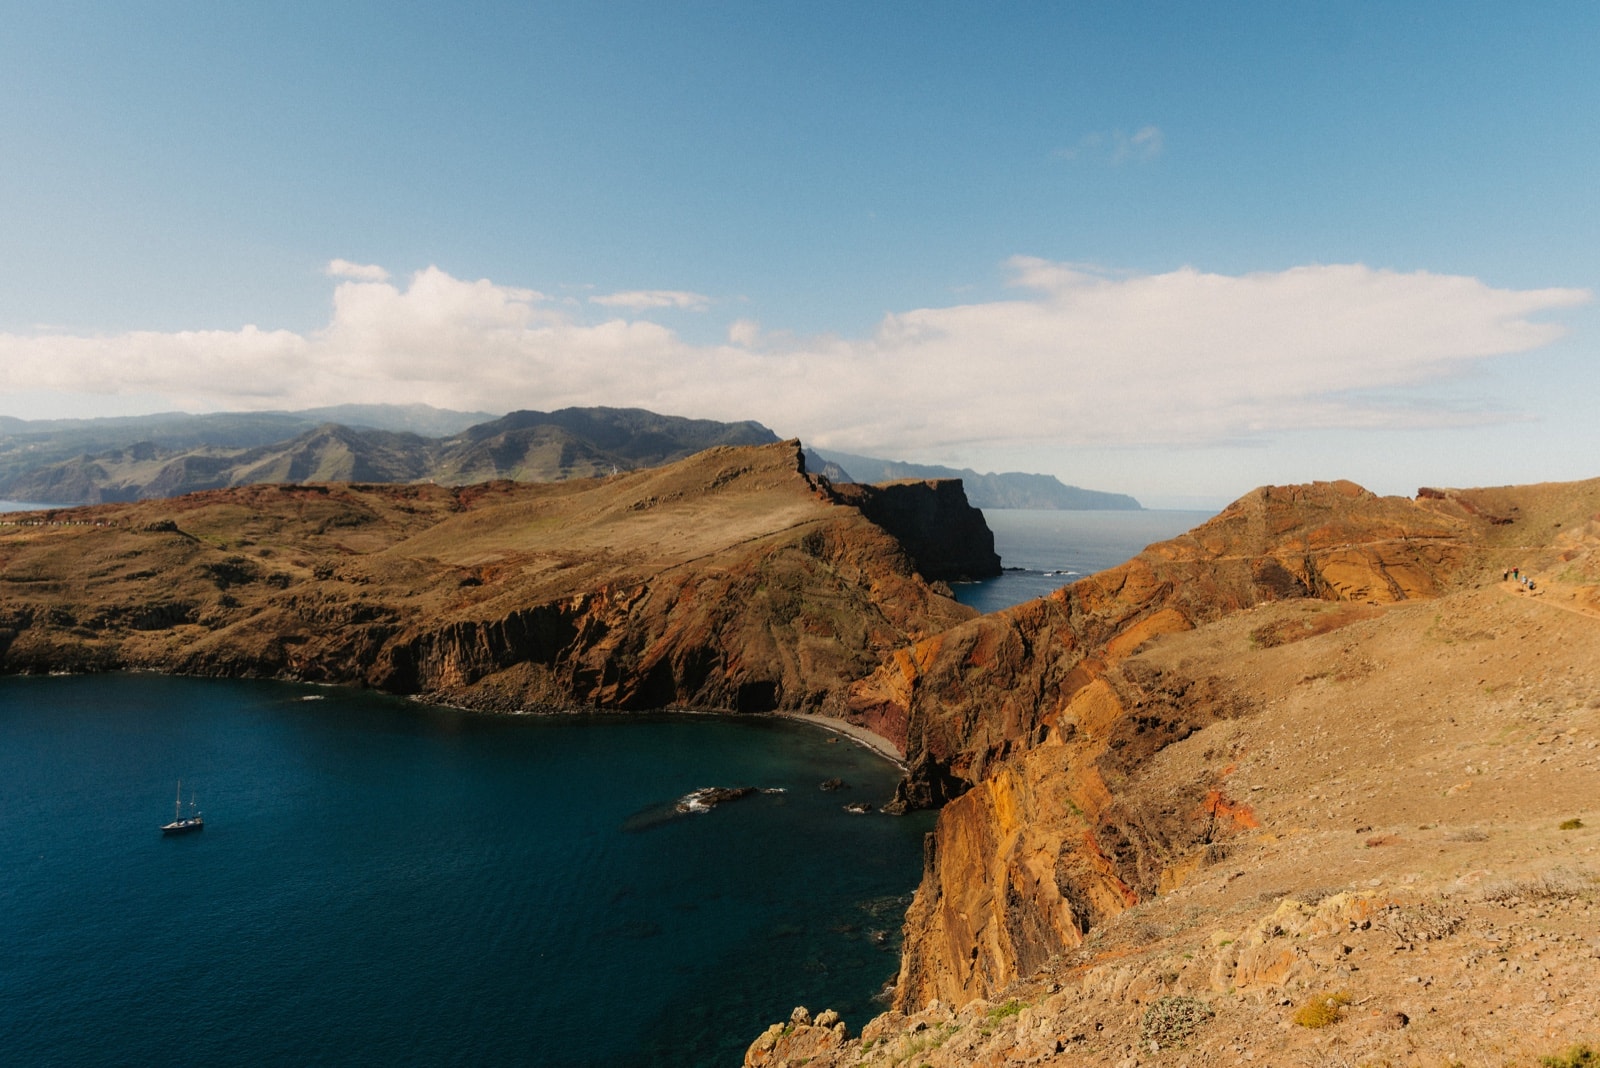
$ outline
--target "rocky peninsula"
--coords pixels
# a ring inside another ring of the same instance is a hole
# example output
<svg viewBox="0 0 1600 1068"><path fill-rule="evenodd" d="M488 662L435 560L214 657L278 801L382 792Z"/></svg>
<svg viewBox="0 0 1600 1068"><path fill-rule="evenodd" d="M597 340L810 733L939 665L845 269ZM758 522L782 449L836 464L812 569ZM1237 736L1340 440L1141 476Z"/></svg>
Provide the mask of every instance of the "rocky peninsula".
<svg viewBox="0 0 1600 1068"><path fill-rule="evenodd" d="M254 485L151 501L19 514L0 529L0 669L12 672L136 670L358 684L468 707L507 711L560 706L623 710L667 707L750 712L836 710L849 682L871 673L886 653L974 615L949 597L943 579L997 571L991 535L955 485L910 484L844 497L805 470L798 441L765 446L713 448L676 464L612 477L539 484L497 482L465 487L370 484Z"/></svg>
<svg viewBox="0 0 1600 1068"><path fill-rule="evenodd" d="M950 483L844 488L806 471L798 442L712 450L655 470L553 485L258 485L158 501L19 515L0 527L0 670L139 670L354 683L484 709L677 707L822 716L884 739L907 765L894 808L938 807L889 1012L867 1023L801 1010L755 1039L746 1064L905 1065L1537 1064L1597 1042L1600 749L1600 481L1378 497L1347 481L1257 489L1199 528L1040 600L982 618L950 599L941 582L994 567L992 538Z"/></svg>

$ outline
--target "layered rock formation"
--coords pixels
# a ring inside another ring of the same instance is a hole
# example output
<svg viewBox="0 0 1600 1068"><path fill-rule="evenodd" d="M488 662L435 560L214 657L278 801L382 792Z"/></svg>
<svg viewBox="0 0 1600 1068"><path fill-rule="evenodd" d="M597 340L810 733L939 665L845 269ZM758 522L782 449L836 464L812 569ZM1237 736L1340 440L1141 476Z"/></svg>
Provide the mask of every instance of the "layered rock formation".
<svg viewBox="0 0 1600 1068"><path fill-rule="evenodd" d="M928 851L926 871L910 913L896 1003L909 1009L936 998L955 1005L993 991L1080 943L1086 932L1158 891L1199 850L1253 824L1248 807L1220 783L1195 780L1158 799L1139 796L1125 789L1151 755L1217 721L1248 711L1201 679L1129 662L1129 656L1161 635L1187 631L1260 604L1310 599L1345 602L1351 607L1322 626L1343 626L1385 605L1438 596L1488 572L1495 545L1514 529L1497 521L1516 506L1495 501L1493 492L1424 495L1417 500L1378 498L1352 483L1259 489L1188 535L1151 547L1127 564L1071 585L1048 598L963 624L895 652L881 669L850 687L848 718L894 740L906 753L911 771L898 799L902 806L944 806ZM1267 646L1287 638L1268 627L1253 640Z"/></svg>
<svg viewBox="0 0 1600 1068"><path fill-rule="evenodd" d="M471 487L347 485L245 487L172 499L27 516L0 529L0 662L7 671L139 668L190 674L253 675L359 684L492 709L575 704L621 709L673 706L751 711L826 710L837 705L847 683L870 672L887 651L973 615L929 586L899 542L804 471L796 441L763 447L714 449L675 465L606 479L541 485L495 483Z"/></svg>
<svg viewBox="0 0 1600 1068"><path fill-rule="evenodd" d="M1593 801L1600 788L1600 481L1568 485L1422 493L1416 501L1379 498L1342 483L1257 491L1199 529L1043 601L972 621L909 647L851 690L852 716L900 732L914 761L909 803L947 800L929 843L924 878L909 912L895 1009L850 1038L798 1026L752 1045L747 1064L880 1065L1359 1063L1536 1063L1596 1034L1574 997L1596 981L1587 925L1600 900ZM1512 567L1536 578L1534 588L1503 578Z"/></svg>
<svg viewBox="0 0 1600 1068"><path fill-rule="evenodd" d="M1269 1009L1352 975L1342 956L1373 947L1327 941L1344 910L1410 909L1455 894L1458 913L1499 906L1475 895L1487 854L1537 890L1552 858L1566 863L1600 815L1571 798L1600 797L1600 497L1600 482L1377 497L1348 482L1257 490L1199 529L1042 600L979 619L927 583L950 560L982 560L982 535L908 551L917 531L960 530L966 521L951 489L936 485L844 492L807 473L795 444L713 450L671 467L604 479L536 486L267 486L16 518L0 526L0 668L10 671L131 668L353 682L493 709L545 704L815 711L841 716L898 744L910 765L899 806L943 806L907 922L895 1012L872 1025L873 1045L799 1017L763 1035L750 1063L991 1063L1047 1057L1088 1065L1132 1056L1165 997L1198 999L1232 1026L1273 1030L1263 1045L1213 1043L1213 1065L1255 1049L1283 1052ZM1317 905L1356 886L1399 882L1416 890ZM1589 906L1598 884L1580 871L1558 897ZM1251 1012L1212 1001L1233 989L1263 998ZM1221 915L1243 937L1209 938L1203 926ZM1105 1035L1071 1030L1086 1013L1104 1014ZM1501 579L1513 567L1538 575L1537 590ZM1463 963L1450 982L1480 982Z"/></svg>

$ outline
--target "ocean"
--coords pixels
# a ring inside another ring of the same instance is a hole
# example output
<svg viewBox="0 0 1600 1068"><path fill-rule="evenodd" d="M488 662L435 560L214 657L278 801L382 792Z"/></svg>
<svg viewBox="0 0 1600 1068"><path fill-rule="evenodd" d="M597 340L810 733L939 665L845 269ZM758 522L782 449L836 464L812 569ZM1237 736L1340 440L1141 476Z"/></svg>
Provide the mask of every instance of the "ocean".
<svg viewBox="0 0 1600 1068"><path fill-rule="evenodd" d="M213 1064L650 1066L737 1065L750 1040L797 1005L839 1010L854 1029L884 1008L878 996L897 968L902 914L920 876L923 839L933 816L850 815L845 802L888 800L899 770L856 744L804 724L765 718L657 714L524 717L475 715L359 691L264 682L109 675L0 678L0 1060L23 1065ZM986 512L1007 570L999 579L957 586L958 597L989 612L1043 594L1203 522L1209 512ZM164 839L178 779L206 816L203 832ZM765 790L694 815L674 805L699 787L748 785ZM849 788L825 793L818 784L837 776Z"/></svg>
<svg viewBox="0 0 1600 1068"><path fill-rule="evenodd" d="M918 880L928 816L850 815L844 802L888 800L897 768L848 740L793 721L689 715L501 717L461 713L367 693L264 682L109 676L0 678L0 1060L21 1065L231 1064L636 1066L737 1065L748 1042L798 1004L839 1010L855 1028L883 1008L874 998L897 968L901 915ZM674 803L699 787L748 785L766 790L695 815L676 812ZM203 832L163 838L179 778L206 818ZM818 784L837 776L849 787L825 793Z"/></svg>
<svg viewBox="0 0 1600 1068"><path fill-rule="evenodd" d="M958 600L988 613L1046 595L1080 578L1123 563L1148 545L1180 535L1211 518L1215 512L1178 510L1114 510L1090 511L993 509L984 512L1005 570L999 577L979 582L952 584Z"/></svg>

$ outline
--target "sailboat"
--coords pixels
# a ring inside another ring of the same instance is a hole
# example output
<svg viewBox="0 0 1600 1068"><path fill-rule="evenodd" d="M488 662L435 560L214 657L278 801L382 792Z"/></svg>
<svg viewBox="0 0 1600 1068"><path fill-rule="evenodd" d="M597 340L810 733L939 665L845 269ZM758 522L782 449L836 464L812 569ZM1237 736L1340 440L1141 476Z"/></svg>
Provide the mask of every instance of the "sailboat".
<svg viewBox="0 0 1600 1068"><path fill-rule="evenodd" d="M164 835L171 835L182 834L202 830L204 825L202 814L194 810L196 805L192 796L190 805L191 815L186 817L182 815L181 792L181 779L178 783L174 820L160 828Z"/></svg>

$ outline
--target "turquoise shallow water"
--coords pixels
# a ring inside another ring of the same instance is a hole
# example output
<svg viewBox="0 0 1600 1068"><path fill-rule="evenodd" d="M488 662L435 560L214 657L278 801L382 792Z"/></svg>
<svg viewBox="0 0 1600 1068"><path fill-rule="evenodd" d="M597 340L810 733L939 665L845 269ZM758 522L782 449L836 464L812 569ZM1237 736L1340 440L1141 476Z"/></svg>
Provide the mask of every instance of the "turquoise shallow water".
<svg viewBox="0 0 1600 1068"><path fill-rule="evenodd" d="M0 679L0 1051L12 1064L378 1064L734 1065L755 1033L799 1004L837 1007L855 1027L880 1008L870 1000L896 967L901 912L917 880L928 817L853 816L843 801L887 799L897 771L857 746L803 725L777 721L675 716L494 718L433 709L366 694L267 683L111 676ZM696 787L748 785L774 789L699 815L675 816L671 803ZM197 793L207 829L184 838L162 838L177 778ZM823 794L817 783L838 775L852 788Z"/></svg>

